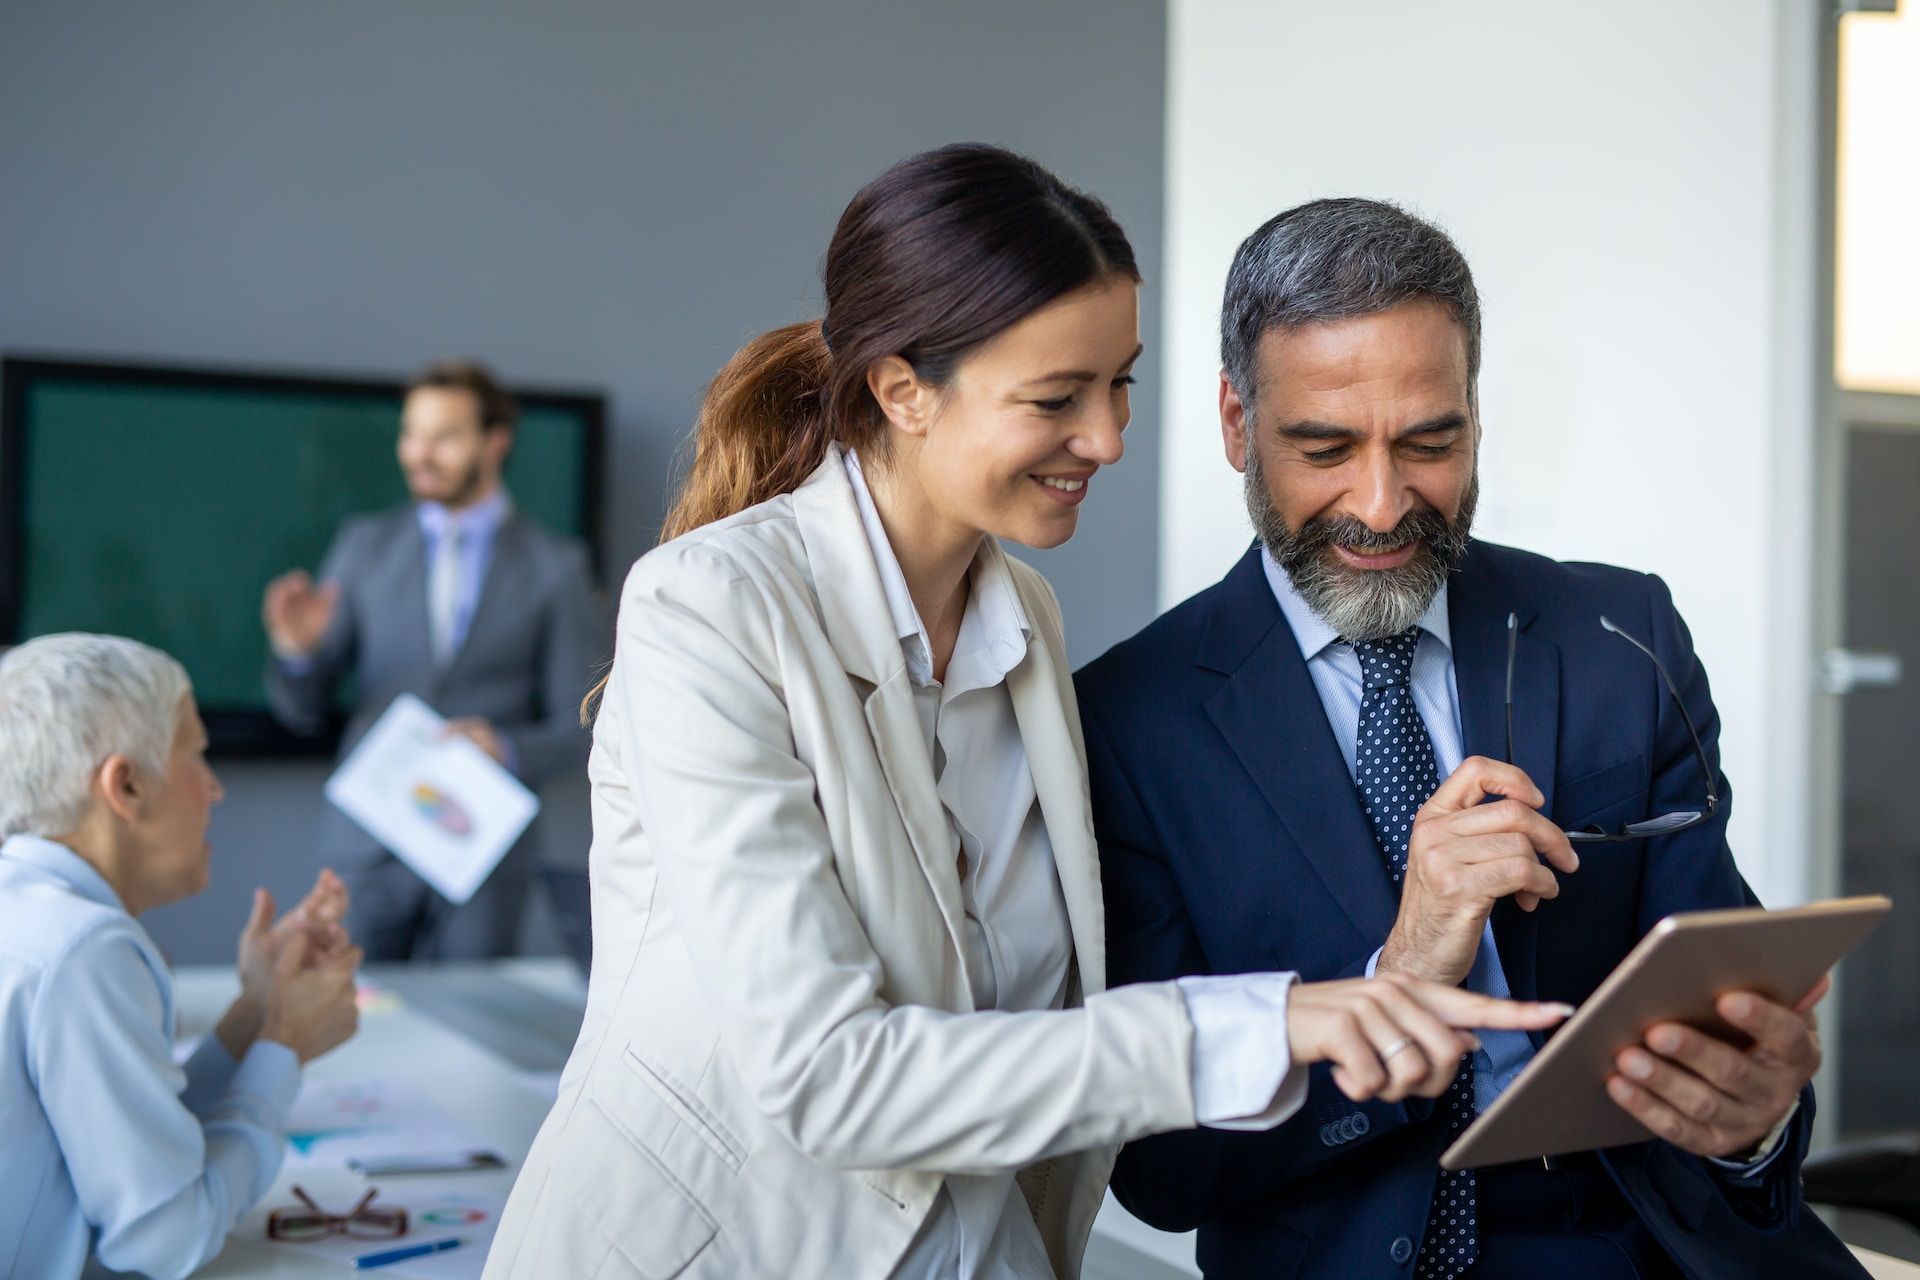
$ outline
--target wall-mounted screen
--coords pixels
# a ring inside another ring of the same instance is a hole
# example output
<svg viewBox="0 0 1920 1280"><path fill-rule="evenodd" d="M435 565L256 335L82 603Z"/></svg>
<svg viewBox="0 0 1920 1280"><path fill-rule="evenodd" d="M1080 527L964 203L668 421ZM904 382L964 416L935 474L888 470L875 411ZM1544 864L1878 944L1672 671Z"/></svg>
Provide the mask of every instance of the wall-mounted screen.
<svg viewBox="0 0 1920 1280"><path fill-rule="evenodd" d="M293 567L316 571L338 526L348 516L407 501L394 453L403 393L401 383L9 358L0 375L0 644L69 629L123 634L163 648L187 666L216 748L224 753L301 751L323 746L280 733L266 711L262 682L267 646L260 616L266 582ZM517 508L548 528L580 538L598 553L597 488L606 399L598 394L513 388L522 413L506 481Z"/></svg>

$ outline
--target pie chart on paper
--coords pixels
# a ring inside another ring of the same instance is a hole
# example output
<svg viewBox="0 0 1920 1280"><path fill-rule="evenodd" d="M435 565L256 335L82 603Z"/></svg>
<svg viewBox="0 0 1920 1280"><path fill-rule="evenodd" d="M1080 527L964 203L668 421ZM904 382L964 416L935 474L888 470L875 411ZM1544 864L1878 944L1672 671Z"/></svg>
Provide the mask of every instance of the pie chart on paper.
<svg viewBox="0 0 1920 1280"><path fill-rule="evenodd" d="M447 721L413 694L402 694L391 705L326 782L326 798L451 903L466 903L527 829L540 807L540 798L509 771L468 740L447 733Z"/></svg>
<svg viewBox="0 0 1920 1280"><path fill-rule="evenodd" d="M413 785L411 794L415 809L421 816L445 834L458 838L466 837L472 833L473 821L465 809L452 797L424 780Z"/></svg>

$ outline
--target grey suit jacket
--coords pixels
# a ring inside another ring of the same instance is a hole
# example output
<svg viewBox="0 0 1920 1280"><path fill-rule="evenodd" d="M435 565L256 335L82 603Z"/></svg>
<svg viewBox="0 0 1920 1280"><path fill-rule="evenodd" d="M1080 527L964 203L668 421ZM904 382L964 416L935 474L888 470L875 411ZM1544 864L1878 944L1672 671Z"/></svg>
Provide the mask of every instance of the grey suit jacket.
<svg viewBox="0 0 1920 1280"><path fill-rule="evenodd" d="M511 742L518 776L531 787L564 772L584 768L590 744L577 710L605 652L586 551L577 541L555 535L513 513L499 527L474 615L462 646L444 667L435 668L430 649L424 537L411 504L347 520L329 551L319 576L341 588L334 619L311 663L296 673L270 658L265 681L275 717L295 733L316 734L324 729L336 682L351 675L358 693L340 747L344 757L399 694L412 693L447 717L486 718ZM342 859L369 858L379 843L330 805L319 845L323 856ZM535 840L531 830L520 851Z"/></svg>

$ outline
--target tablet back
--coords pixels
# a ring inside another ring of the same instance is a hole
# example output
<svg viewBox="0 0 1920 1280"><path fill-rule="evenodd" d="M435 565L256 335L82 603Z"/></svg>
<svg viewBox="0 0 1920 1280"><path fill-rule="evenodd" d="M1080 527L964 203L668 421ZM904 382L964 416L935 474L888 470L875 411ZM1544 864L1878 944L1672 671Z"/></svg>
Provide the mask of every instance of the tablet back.
<svg viewBox="0 0 1920 1280"><path fill-rule="evenodd" d="M1679 1021L1743 1046L1748 1040L1718 1018L1712 1006L1721 993L1748 989L1781 1003L1792 1003L1874 928L1892 904L1883 896L1833 900L1774 912L1759 908L1680 913L1659 922L1547 1044L1505 1092L1445 1151L1440 1164L1452 1170L1647 1141L1654 1136L1608 1096L1605 1086L1618 1050L1637 1042L1656 1021Z"/></svg>

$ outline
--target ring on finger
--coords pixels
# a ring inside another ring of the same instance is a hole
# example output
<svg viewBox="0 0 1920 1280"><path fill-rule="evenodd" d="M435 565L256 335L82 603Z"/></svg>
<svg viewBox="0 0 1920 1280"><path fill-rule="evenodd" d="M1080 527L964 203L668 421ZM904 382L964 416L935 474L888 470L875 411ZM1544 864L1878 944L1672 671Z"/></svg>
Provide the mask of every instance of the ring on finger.
<svg viewBox="0 0 1920 1280"><path fill-rule="evenodd" d="M1384 1064L1396 1054L1414 1045L1416 1041L1414 1037L1408 1036L1403 1036L1385 1047L1380 1053L1380 1061Z"/></svg>

